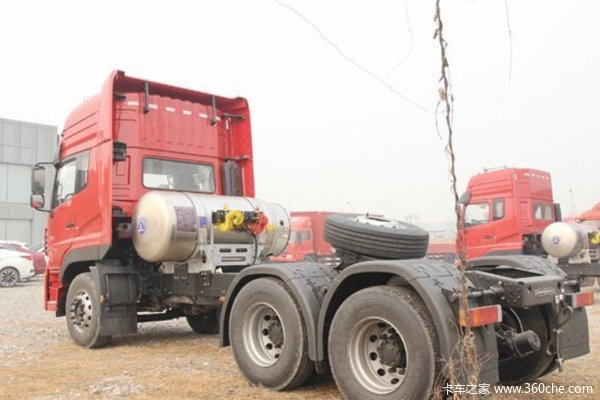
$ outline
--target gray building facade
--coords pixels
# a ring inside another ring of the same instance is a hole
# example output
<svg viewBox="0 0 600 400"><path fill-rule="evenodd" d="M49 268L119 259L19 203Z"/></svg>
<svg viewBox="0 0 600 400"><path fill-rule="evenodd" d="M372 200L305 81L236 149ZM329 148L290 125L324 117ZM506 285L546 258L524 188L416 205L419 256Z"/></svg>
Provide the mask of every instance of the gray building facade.
<svg viewBox="0 0 600 400"><path fill-rule="evenodd" d="M57 128L53 126L21 121L0 118L0 240L10 240L24 242L30 245L35 245L43 242L43 233L46 223L47 213L34 211L29 205L29 200L31 189L31 173L33 165L42 161L52 161L56 152L57 140Z"/></svg>

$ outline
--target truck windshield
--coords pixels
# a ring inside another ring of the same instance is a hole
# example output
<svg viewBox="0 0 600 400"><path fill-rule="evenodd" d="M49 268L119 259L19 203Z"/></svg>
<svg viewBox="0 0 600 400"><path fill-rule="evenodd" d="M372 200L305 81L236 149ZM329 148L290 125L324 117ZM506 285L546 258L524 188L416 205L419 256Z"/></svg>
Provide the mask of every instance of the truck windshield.
<svg viewBox="0 0 600 400"><path fill-rule="evenodd" d="M178 161L149 158L145 158L143 162L143 185L148 188L195 192L214 193L215 187L214 171L212 165Z"/></svg>
<svg viewBox="0 0 600 400"><path fill-rule="evenodd" d="M547 204L537 203L535 204L534 205L534 218L537 220L554 220L553 215L552 206Z"/></svg>

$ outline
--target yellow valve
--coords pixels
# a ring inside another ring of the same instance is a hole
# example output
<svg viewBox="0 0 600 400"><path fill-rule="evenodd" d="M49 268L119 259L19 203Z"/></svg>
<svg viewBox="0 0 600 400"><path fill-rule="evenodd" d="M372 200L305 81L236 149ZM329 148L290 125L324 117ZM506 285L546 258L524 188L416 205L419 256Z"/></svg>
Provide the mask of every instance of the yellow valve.
<svg viewBox="0 0 600 400"><path fill-rule="evenodd" d="M216 227L223 233L231 231L234 227L239 228L243 227L245 218L243 212L238 210L232 210L227 212L225 216L225 221L221 223L216 224Z"/></svg>
<svg viewBox="0 0 600 400"><path fill-rule="evenodd" d="M273 224L272 223L268 223L267 226L267 231L271 232L272 231L275 229Z"/></svg>
<svg viewBox="0 0 600 400"><path fill-rule="evenodd" d="M242 227L244 223L245 218L243 212L238 210L234 210L229 212L229 215L233 215L232 216L233 225L238 228Z"/></svg>
<svg viewBox="0 0 600 400"><path fill-rule="evenodd" d="M596 232L594 236L590 239L590 241L593 245L597 245L600 244L600 232Z"/></svg>

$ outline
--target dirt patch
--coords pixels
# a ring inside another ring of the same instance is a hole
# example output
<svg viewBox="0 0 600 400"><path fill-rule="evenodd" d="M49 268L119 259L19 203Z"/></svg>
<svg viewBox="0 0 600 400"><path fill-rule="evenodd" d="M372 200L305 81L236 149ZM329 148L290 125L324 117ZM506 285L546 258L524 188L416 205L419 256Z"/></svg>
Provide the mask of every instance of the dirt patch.
<svg viewBox="0 0 600 400"><path fill-rule="evenodd" d="M58 319L43 310L41 280L35 281L0 291L0 306L2 321L0 328L0 374L4 382L0 391L0 399L66 400L71 399L212 399L225 397L229 400L248 399L288 400L293 399L342 399L330 377L323 377L313 380L309 385L296 390L280 393L250 386L238 370L229 348L219 348L217 336L204 336L193 333L184 320L141 324L137 335L118 338L111 347L93 350L81 349L70 342L63 317ZM600 371L598 367L600 360L600 304L588 308L592 349L591 354L566 363L564 373L555 372L537 381L549 385L594 385L598 393L585 395L531 394L492 396L484 397L491 399L600 399ZM600 303L600 289L595 287L597 303Z"/></svg>

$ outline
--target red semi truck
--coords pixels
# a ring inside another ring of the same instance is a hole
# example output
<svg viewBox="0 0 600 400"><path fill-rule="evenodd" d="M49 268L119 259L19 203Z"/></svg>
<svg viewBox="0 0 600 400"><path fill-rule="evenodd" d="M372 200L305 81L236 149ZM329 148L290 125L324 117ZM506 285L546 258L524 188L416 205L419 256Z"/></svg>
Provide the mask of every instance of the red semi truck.
<svg viewBox="0 0 600 400"><path fill-rule="evenodd" d="M295 211L290 213L290 218L291 232L288 244L284 252L278 256L271 257L271 261L276 262L288 262L309 261L327 263L332 263L335 259L335 251L330 244L324 238L324 229L327 216L334 214L333 212L313 211L305 211L303 212Z"/></svg>
<svg viewBox="0 0 600 400"><path fill-rule="evenodd" d="M504 168L497 170L484 172L473 177L469 180L466 191L461 197L463 221L464 228L462 232L467 259L490 255L529 254L536 255L542 253L541 236L544 229L553 222L560 220L560 209L553 201L551 178L550 173L534 169Z"/></svg>
<svg viewBox="0 0 600 400"><path fill-rule="evenodd" d="M289 217L282 207L255 198L249 109L245 98L232 99L130 77L118 71L111 74L99 94L85 101L69 115L59 141L59 151L55 162L37 164L32 171L31 207L48 213L46 245L49 261L44 283L45 308L64 318L73 341L83 347L99 347L116 335L136 332L138 322L186 317L192 329L200 333L220 332L221 346L231 345L240 370L250 382L277 390L294 388L306 382L315 373L332 373L340 390L348 399L427 399L447 378L449 360L460 368L461 358L457 351L461 331L470 326L480 363L480 382L520 383L547 374L568 360L590 352L585 305L591 304L590 294L580 292L579 282L568 278L557 266L539 257L516 256L473 259L467 274L469 308L462 310L458 298L461 279L453 264L424 259L429 234L414 225L369 215L328 215L323 237L335 248L342 261L335 269L315 263L265 264L261 261L283 252L290 235Z"/></svg>
<svg viewBox="0 0 600 400"><path fill-rule="evenodd" d="M479 174L470 179L466 191L461 198L462 208L462 228L461 232L467 261L482 256L505 255L527 255L548 256L572 277L581 278L600 276L600 252L597 238L599 225L595 221L600 220L598 210L591 210L575 219L588 222L584 224L561 222L560 205L554 203L550 173L544 171L528 168L504 168Z"/></svg>

